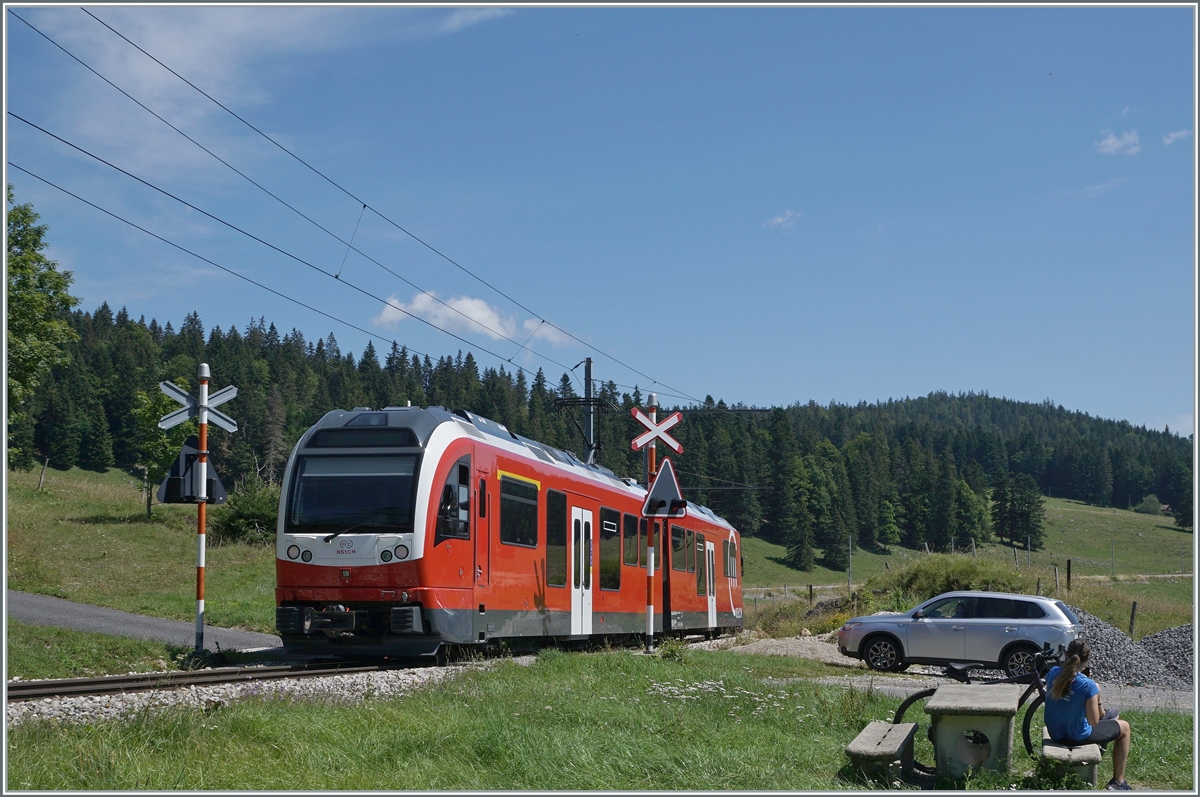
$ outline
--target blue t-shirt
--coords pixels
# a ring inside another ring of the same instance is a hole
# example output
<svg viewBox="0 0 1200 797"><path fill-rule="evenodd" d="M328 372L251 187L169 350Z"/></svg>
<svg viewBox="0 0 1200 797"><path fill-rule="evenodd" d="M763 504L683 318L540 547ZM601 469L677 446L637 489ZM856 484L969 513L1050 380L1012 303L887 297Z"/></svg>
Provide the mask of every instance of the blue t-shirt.
<svg viewBox="0 0 1200 797"><path fill-rule="evenodd" d="M1076 674L1067 696L1062 699L1053 699L1050 692L1057 677L1062 671L1062 667L1056 666L1047 673L1047 684L1048 688L1044 712L1045 724L1052 738L1058 741L1083 741L1090 737L1093 729L1086 716L1085 704L1090 698L1099 694L1100 690L1095 682L1081 673Z"/></svg>

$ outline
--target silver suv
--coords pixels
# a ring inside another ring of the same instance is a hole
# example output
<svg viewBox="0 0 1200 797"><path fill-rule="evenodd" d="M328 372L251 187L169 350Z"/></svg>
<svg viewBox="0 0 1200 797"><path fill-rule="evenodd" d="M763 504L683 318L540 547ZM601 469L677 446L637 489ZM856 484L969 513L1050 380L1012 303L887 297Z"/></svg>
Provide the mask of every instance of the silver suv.
<svg viewBox="0 0 1200 797"><path fill-rule="evenodd" d="M965 591L942 594L903 614L884 614L851 618L838 632L838 643L841 654L864 660L872 670L900 671L912 663L946 665L952 662L976 663L1004 669L1010 676L1024 674L1032 669L1033 655L1048 643L1055 651L1083 633L1083 625L1063 602L1045 597L993 592Z"/></svg>

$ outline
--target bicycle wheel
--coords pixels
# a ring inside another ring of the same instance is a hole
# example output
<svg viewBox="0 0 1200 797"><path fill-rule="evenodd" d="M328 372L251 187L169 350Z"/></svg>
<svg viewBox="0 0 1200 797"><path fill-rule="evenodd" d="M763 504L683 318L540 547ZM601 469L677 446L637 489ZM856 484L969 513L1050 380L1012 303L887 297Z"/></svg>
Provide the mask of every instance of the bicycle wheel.
<svg viewBox="0 0 1200 797"><path fill-rule="evenodd" d="M937 691L935 687L921 690L905 698L897 709L892 724L898 724L904 721L906 712L912 715L908 720L917 724L917 731L914 738L913 749L914 760L912 765L917 769L927 774L935 773L935 768L921 763L921 759L933 761L934 751L930 735L931 729L931 719L923 710L923 704ZM918 709L910 711L915 705Z"/></svg>
<svg viewBox="0 0 1200 797"><path fill-rule="evenodd" d="M897 709L893 720L893 724L898 724L902 722L906 711L914 704L921 700L927 699L935 693L936 687L916 692L906 698Z"/></svg>
<svg viewBox="0 0 1200 797"><path fill-rule="evenodd" d="M1027 752L1031 757L1035 757L1032 735L1032 723L1036 713L1044 705L1045 697L1039 694L1029 705L1026 711L1022 724L1022 731L1024 743ZM1039 731L1038 738L1039 744L1041 740Z"/></svg>

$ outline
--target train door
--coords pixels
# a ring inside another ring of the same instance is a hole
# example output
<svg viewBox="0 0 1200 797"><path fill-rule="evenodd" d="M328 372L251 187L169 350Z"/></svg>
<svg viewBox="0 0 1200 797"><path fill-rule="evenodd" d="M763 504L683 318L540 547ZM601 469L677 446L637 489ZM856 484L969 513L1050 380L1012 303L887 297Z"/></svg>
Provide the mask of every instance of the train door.
<svg viewBox="0 0 1200 797"><path fill-rule="evenodd" d="M716 627L717 623L715 579L715 543L710 541L705 543L705 548L707 583L707 605L708 627L711 629Z"/></svg>
<svg viewBox="0 0 1200 797"><path fill-rule="evenodd" d="M476 589L486 589L490 581L490 523L489 500L487 482L488 471L481 466L476 470L477 484L477 516L475 540L475 581Z"/></svg>
<svg viewBox="0 0 1200 797"><path fill-rule="evenodd" d="M572 592L571 599L571 635L590 635L592 631L592 532L593 514L591 510L572 506L571 545L570 559Z"/></svg>

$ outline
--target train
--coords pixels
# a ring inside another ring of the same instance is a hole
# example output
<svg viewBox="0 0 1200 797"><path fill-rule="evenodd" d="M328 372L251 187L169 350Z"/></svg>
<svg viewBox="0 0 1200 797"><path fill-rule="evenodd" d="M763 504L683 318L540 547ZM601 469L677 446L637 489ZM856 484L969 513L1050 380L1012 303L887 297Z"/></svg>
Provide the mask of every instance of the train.
<svg viewBox="0 0 1200 797"><path fill-rule="evenodd" d="M332 410L302 435L289 457L282 480L276 543L276 627L288 653L345 656L435 656L455 649L638 640L646 635L649 590L648 545L655 548L652 621L655 635L718 635L741 629L743 620L741 537L734 527L709 509L689 502L683 518L658 520L642 517L647 488L566 452L513 433L502 424L467 411L435 407Z"/></svg>

